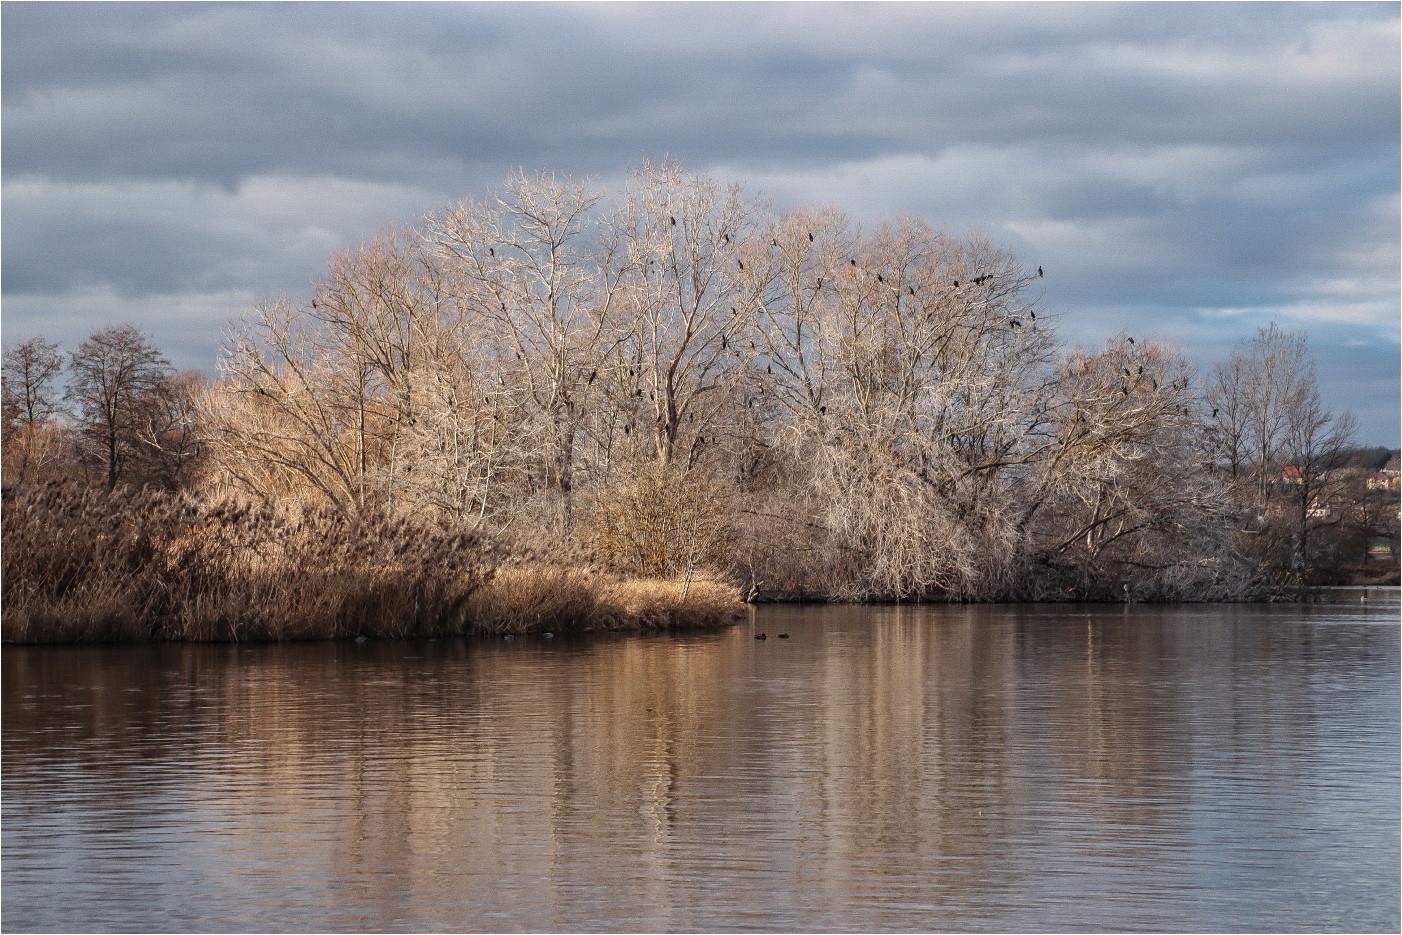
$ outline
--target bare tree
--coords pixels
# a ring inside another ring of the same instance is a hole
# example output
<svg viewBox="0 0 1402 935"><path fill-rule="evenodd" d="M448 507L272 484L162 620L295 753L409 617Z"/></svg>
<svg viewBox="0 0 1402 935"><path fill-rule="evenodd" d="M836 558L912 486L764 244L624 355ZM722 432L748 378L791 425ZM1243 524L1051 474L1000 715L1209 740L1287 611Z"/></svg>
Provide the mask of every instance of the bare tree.
<svg viewBox="0 0 1402 935"><path fill-rule="evenodd" d="M718 427L713 420L725 408L721 398L734 387L739 371L737 339L751 310L753 292L747 288L745 240L754 234L753 211L735 186L725 188L708 176L687 174L676 162L645 163L630 179L614 223L619 244L621 321L618 346L611 363L609 388L638 444L646 443L658 464L672 464L686 443Z"/></svg>
<svg viewBox="0 0 1402 935"><path fill-rule="evenodd" d="M1291 567L1298 584L1308 584L1315 557L1312 546L1312 533L1316 527L1337 522L1331 503L1347 479L1338 469L1341 453L1353 444L1356 421L1350 412L1335 414L1324 407L1315 386L1312 368L1286 406L1286 425L1280 448L1281 458L1289 464L1288 476L1283 476L1280 487L1288 504L1292 545Z"/></svg>
<svg viewBox="0 0 1402 935"><path fill-rule="evenodd" d="M70 359L71 378L66 396L76 407L80 442L85 457L100 466L109 490L126 479L131 462L143 449L139 436L143 414L151 394L156 392L170 372L169 360L152 344L149 336L130 325L117 325L97 331L82 343Z"/></svg>
<svg viewBox="0 0 1402 935"><path fill-rule="evenodd" d="M199 469L202 453L196 401L208 389L204 377L196 371L185 371L171 376L164 380L146 397L138 415L135 427L136 438L142 447L134 453L145 482L170 489L180 489L192 486Z"/></svg>
<svg viewBox="0 0 1402 935"><path fill-rule="evenodd" d="M257 497L306 496L354 515L413 515L454 527L481 525L495 505L519 499L528 461L538 453L527 442L515 383L494 367L491 344L461 278L447 270L421 237L408 230L389 230L356 249L336 254L309 307L282 301L262 305L233 335L220 366L225 376L200 403L205 439L224 480Z"/></svg>
<svg viewBox="0 0 1402 935"><path fill-rule="evenodd" d="M1214 374L1208 396L1219 449L1233 476L1249 480L1249 488L1242 491L1248 529L1266 534L1258 558L1274 565L1288 581L1307 582L1311 562L1310 533L1326 516L1327 489L1340 452L1350 444L1355 425L1352 415L1328 412L1320 400L1314 366L1303 334L1287 332L1273 322L1250 339L1243 340ZM1288 504L1283 524L1275 521L1282 513L1281 503Z"/></svg>
<svg viewBox="0 0 1402 935"><path fill-rule="evenodd" d="M544 480L558 500L558 521L564 534L571 532L579 432L587 409L602 390L615 338L619 276L610 228L594 215L601 198L584 183L549 173L513 175L502 190L481 203L467 200L429 217L427 235L454 274L462 302L474 321L474 332L465 346L494 379L502 403L520 410L522 430L536 437L519 439L545 453Z"/></svg>
<svg viewBox="0 0 1402 935"><path fill-rule="evenodd" d="M285 300L262 305L232 336L219 367L226 375L200 403L206 443L229 481L256 497L298 496L311 492L345 514L365 515L378 505L373 473L382 452L385 424L393 415L376 404L373 376L363 361L351 355L331 328Z"/></svg>
<svg viewBox="0 0 1402 935"><path fill-rule="evenodd" d="M1211 457L1194 394L1194 373L1174 347L1158 341L1132 343L1123 335L1111 340L1099 355L1073 354L1062 364L1053 387L1050 442L1029 487L1020 498L1034 588L1046 597L1165 597L1188 594L1200 598L1236 596L1243 581L1241 563L1232 548L1231 507L1228 487L1210 471Z"/></svg>
<svg viewBox="0 0 1402 935"><path fill-rule="evenodd" d="M805 519L830 530L831 587L856 597L981 593L1014 550L1009 547L1011 501L1007 484L1036 453L1032 432L1040 420L1044 365L1053 348L1048 330L1038 327L1035 304L1025 292L1033 278L980 237L957 240L937 234L921 221L900 219L881 225L865 239L849 230L838 214L786 218L772 233L773 275L766 283L755 330L783 417L778 435L807 474L815 510Z"/></svg>
<svg viewBox="0 0 1402 935"><path fill-rule="evenodd" d="M1221 453L1233 477L1249 478L1257 510L1263 512L1271 494L1274 477L1287 465L1282 462L1282 449L1290 429L1290 414L1300 396L1314 386L1314 374L1304 335L1286 332L1273 322L1254 337L1239 343L1227 361L1214 370L1207 396Z"/></svg>
<svg viewBox="0 0 1402 935"><path fill-rule="evenodd" d="M60 393L54 382L63 370L63 357L58 351L58 345L36 336L4 352L4 365L0 375L0 393L3 399L3 434L5 477L7 483L31 481L47 465L56 460L62 448L62 432L53 420L59 411Z"/></svg>
<svg viewBox="0 0 1402 935"><path fill-rule="evenodd" d="M63 357L58 352L58 345L41 337L34 337L19 344L4 352L4 365L0 375L0 384L3 388L4 427L7 433L14 427L38 425L58 413L60 395L53 383L63 369Z"/></svg>

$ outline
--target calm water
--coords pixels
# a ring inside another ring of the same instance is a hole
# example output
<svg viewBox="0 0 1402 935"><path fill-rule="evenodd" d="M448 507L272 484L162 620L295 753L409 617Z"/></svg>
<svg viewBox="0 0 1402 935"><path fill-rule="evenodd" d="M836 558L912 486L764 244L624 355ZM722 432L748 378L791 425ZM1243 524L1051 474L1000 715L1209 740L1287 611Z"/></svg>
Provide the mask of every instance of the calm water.
<svg viewBox="0 0 1402 935"><path fill-rule="evenodd" d="M239 646L8 648L3 649L3 923L5 931L978 930L1399 931L1399 609L1396 589L1340 592L1338 604L1302 606L1004 606L963 608L763 608L734 631L685 637Z"/></svg>

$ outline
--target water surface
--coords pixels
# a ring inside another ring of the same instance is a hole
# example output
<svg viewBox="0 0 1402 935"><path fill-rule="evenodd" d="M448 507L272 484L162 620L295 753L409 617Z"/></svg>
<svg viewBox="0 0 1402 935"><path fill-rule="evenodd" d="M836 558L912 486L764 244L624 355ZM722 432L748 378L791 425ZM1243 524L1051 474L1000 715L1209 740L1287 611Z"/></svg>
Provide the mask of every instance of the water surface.
<svg viewBox="0 0 1402 935"><path fill-rule="evenodd" d="M1194 606L764 607L735 630L690 636L223 646L4 647L3 662L3 929L17 931L507 931L946 930L1399 931L1399 639L1397 590L1340 590L1331 604Z"/></svg>

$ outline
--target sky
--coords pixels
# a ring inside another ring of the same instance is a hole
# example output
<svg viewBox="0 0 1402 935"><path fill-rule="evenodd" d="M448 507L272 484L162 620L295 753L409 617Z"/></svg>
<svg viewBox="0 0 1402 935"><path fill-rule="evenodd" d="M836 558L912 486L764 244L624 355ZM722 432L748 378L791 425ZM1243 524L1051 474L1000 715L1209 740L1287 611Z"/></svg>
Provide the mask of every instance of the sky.
<svg viewBox="0 0 1402 935"><path fill-rule="evenodd" d="M3 260L0 331L5 347L40 334L71 350L95 329L127 321L149 332L177 366L216 374L217 349L230 323L270 296L307 298L333 252L466 197L481 199L515 170L556 170L613 191L642 159L670 157L786 209L833 204L864 224L906 213L956 235L978 231L1047 275L1038 286L1068 348L1096 348L1117 332L1176 341L1204 372L1271 321L1308 336L1326 404L1359 417L1361 444L1399 445L1400 65L1399 4L911 3L882 4L4 3L0 6L0 213Z"/></svg>

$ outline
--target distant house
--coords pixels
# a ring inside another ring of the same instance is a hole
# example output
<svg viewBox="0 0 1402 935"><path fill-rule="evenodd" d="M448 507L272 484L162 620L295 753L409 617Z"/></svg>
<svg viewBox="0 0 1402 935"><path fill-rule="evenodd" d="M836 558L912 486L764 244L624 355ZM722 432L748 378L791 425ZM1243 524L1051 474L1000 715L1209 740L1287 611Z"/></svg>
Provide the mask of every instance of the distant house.
<svg viewBox="0 0 1402 935"><path fill-rule="evenodd" d="M1385 468L1370 475L1366 481L1367 490L1382 490L1397 491L1402 488L1402 478L1397 470L1389 470Z"/></svg>

